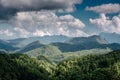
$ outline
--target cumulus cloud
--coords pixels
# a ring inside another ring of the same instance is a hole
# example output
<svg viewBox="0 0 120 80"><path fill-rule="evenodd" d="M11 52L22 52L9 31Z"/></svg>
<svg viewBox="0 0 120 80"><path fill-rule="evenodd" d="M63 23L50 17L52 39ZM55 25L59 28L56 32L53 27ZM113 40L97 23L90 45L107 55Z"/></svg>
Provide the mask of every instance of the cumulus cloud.
<svg viewBox="0 0 120 80"><path fill-rule="evenodd" d="M86 7L86 10L89 11L93 11L97 13L111 14L112 13L120 13L120 4L114 4L111 3L107 4L103 4L98 6L90 7Z"/></svg>
<svg viewBox="0 0 120 80"><path fill-rule="evenodd" d="M13 36L15 34L7 29L6 30L2 29L4 30L0 30L0 37L1 35L4 36Z"/></svg>
<svg viewBox="0 0 120 80"><path fill-rule="evenodd" d="M26 11L34 11L47 10L51 10L57 12L71 12L75 10L75 4L79 4L82 3L82 0L0 0L0 19L1 19L5 20L10 18L14 16L14 14L15 16L17 12Z"/></svg>
<svg viewBox="0 0 120 80"><path fill-rule="evenodd" d="M90 23L94 24L95 25L101 29L106 32L112 33L115 32L119 34L120 34L120 15L116 16L114 16L111 20L108 16L107 18L105 14L100 14L100 17L95 19L90 19Z"/></svg>
<svg viewBox="0 0 120 80"><path fill-rule="evenodd" d="M15 8L19 9L23 8L36 9L41 9L39 8L44 9L56 9L54 8L58 9L62 9L71 8L75 5L73 4L78 4L82 2L82 0L1 0L1 5L5 7Z"/></svg>
<svg viewBox="0 0 120 80"><path fill-rule="evenodd" d="M16 31L20 33L22 34L20 35L29 36L29 35L36 36L52 35L58 35L62 34L60 35L73 36L86 36L87 34L81 30L85 27L85 24L83 22L76 18L71 15L67 15L61 16L58 17L54 12L48 11L39 11L37 12L21 12L17 13L17 15L12 19L9 21L15 26L14 29Z"/></svg>
<svg viewBox="0 0 120 80"><path fill-rule="evenodd" d="M82 0L0 0L0 12L3 12L1 13L0 13L0 17L1 19L5 19L15 15L17 12L24 11L36 11L45 10L43 9L48 10L52 10L62 12L70 12L75 10L75 4L79 4L82 3Z"/></svg>

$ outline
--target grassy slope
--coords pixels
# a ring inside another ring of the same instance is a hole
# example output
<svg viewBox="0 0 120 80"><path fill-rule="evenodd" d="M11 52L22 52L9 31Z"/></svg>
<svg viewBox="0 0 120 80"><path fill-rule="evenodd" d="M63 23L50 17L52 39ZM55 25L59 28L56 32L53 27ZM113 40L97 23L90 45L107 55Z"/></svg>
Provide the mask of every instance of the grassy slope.
<svg viewBox="0 0 120 80"><path fill-rule="evenodd" d="M26 54L33 57L38 57L42 55L43 56L47 57L48 59L57 63L63 60L70 58L77 58L75 57L79 58L78 57L87 55L92 54L103 54L107 53L111 51L110 49L95 49L85 50L73 52L66 52L62 53L56 46L50 45L48 45L46 46L32 50L25 53Z"/></svg>

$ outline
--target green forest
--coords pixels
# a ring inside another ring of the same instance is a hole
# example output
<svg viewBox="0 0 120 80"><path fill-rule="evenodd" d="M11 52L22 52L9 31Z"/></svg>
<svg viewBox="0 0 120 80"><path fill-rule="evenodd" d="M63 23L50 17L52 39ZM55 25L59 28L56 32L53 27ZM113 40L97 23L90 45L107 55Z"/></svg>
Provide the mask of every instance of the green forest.
<svg viewBox="0 0 120 80"><path fill-rule="evenodd" d="M120 50L115 50L117 51L113 51L107 54L96 55L92 55L82 56L78 58L71 58L66 60L60 61L62 62L56 63L52 62L45 57L43 56L39 56L38 58L34 58L27 56L29 55L23 54L5 54L1 53L0 56L0 80L120 80Z"/></svg>

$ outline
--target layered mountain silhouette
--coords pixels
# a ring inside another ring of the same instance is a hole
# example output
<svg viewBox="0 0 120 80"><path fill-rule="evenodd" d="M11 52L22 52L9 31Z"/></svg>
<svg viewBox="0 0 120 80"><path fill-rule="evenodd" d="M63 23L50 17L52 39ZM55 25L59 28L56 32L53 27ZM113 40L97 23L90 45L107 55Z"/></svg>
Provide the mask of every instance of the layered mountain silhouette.
<svg viewBox="0 0 120 80"><path fill-rule="evenodd" d="M81 37L73 38L68 41L65 43L54 43L52 44L56 46L63 52L73 52L81 50L94 49L95 48L104 49L109 48L113 50L119 49L120 48L120 44L114 43L110 44L107 42L108 41L103 38L99 36L93 35L95 36L85 37Z"/></svg>
<svg viewBox="0 0 120 80"><path fill-rule="evenodd" d="M96 35L88 37L79 37L73 38L66 42L73 44L96 44L94 43L103 44L108 44L108 41L101 37Z"/></svg>
<svg viewBox="0 0 120 80"><path fill-rule="evenodd" d="M115 50L120 49L120 44L118 43L109 43L109 41L108 41L104 38L100 36L96 35L87 37L68 37L60 35L57 35L53 36L48 36L38 37L22 38L10 40L5 40L7 41L1 40L0 43L0 49L3 49L9 51L13 51L21 53L30 52L28 51L34 50L38 48L42 48L47 46L52 47L50 46L58 48L61 52L74 52L82 50L86 50L98 48L99 49L105 49L110 48L108 49Z"/></svg>
<svg viewBox="0 0 120 80"><path fill-rule="evenodd" d="M7 51L13 51L19 48L15 47L14 47L7 42L8 41L0 40L0 49L3 49Z"/></svg>
<svg viewBox="0 0 120 80"><path fill-rule="evenodd" d="M45 46L38 41L34 41L36 42L33 42L27 45L19 50L20 53L26 52L34 49L39 48L43 46Z"/></svg>
<svg viewBox="0 0 120 80"><path fill-rule="evenodd" d="M64 41L69 40L69 37L61 35L53 35L55 36L50 36L36 37L22 38L15 39L11 40L8 40L9 44L13 46L21 48L27 46L27 45L32 43L33 42L38 41L43 44L48 44L58 42L66 42Z"/></svg>

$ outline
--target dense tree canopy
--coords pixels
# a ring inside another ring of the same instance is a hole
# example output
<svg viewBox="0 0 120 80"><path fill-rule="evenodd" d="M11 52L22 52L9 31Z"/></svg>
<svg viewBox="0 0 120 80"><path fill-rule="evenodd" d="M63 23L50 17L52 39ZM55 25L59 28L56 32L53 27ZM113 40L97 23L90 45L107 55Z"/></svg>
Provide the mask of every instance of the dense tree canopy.
<svg viewBox="0 0 120 80"><path fill-rule="evenodd" d="M32 58L26 55L18 54L8 54L10 55L4 54L0 54L0 80L120 80L120 51L118 50L119 51L114 51L107 54L97 55L91 55L85 56L78 58L68 59L63 61L56 65L55 65L50 61L43 56L39 56L38 59Z"/></svg>
<svg viewBox="0 0 120 80"><path fill-rule="evenodd" d="M54 78L55 76L57 80L65 80L63 79L70 80L74 80L72 79L77 80L120 80L120 71L119 73L120 69L120 51L114 51L108 54L102 55L90 55L76 59L67 60L62 62L57 66L57 70L56 70Z"/></svg>
<svg viewBox="0 0 120 80"><path fill-rule="evenodd" d="M47 80L50 74L51 72L52 74L52 65L47 62L43 60L40 60L39 58L39 60L31 58L26 55L16 54L8 55L4 54L0 54L0 76L1 80L42 80L40 79L45 80Z"/></svg>

